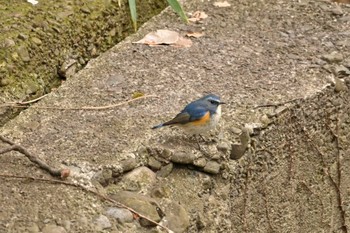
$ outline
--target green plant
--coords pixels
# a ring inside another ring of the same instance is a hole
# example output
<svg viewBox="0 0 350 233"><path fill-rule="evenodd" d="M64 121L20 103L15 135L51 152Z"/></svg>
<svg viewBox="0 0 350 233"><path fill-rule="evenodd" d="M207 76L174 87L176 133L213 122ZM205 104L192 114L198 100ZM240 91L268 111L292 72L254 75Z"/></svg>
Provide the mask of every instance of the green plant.
<svg viewBox="0 0 350 233"><path fill-rule="evenodd" d="M188 19L184 11L183 10L181 5L178 0L167 0L168 3L173 10L179 15L181 19L187 23L188 21ZM128 0L132 22L133 22L133 26L135 31L137 30L137 17L136 4L136 0ZM118 1L119 3L120 5L120 1Z"/></svg>

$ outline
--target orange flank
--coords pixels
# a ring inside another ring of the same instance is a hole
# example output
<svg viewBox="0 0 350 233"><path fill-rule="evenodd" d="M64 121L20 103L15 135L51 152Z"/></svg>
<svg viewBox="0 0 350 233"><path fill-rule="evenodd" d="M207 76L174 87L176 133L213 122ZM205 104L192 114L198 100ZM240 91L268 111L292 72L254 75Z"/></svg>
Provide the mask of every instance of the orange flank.
<svg viewBox="0 0 350 233"><path fill-rule="evenodd" d="M208 111L201 119L191 122L193 125L197 125L198 126L207 124L210 119L210 112Z"/></svg>

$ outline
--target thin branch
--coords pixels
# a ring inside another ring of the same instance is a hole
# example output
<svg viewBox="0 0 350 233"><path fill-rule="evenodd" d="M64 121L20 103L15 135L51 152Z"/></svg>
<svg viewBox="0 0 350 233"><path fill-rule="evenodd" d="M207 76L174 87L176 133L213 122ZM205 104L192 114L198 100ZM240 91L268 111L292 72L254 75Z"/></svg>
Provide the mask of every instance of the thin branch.
<svg viewBox="0 0 350 233"><path fill-rule="evenodd" d="M57 180L41 178L31 177L27 176L23 176L4 174L0 174L0 177L6 178L25 179L36 181L45 182L56 184L61 184L78 188L82 189L82 190L95 195L101 199L101 200L105 200L110 202L114 204L119 207L124 208L135 214L141 218L143 218L167 231L168 233L172 233L173 231L146 216L127 206L113 199L98 192L85 187L79 184L61 180Z"/></svg>
<svg viewBox="0 0 350 233"><path fill-rule="evenodd" d="M69 176L69 170L67 169L56 169L52 167L49 166L49 165L32 154L25 148L15 143L1 135L0 136L0 140L12 146L0 150L0 154L3 154L12 151L16 151L23 154L32 162L36 164L42 169L46 171L53 176L58 177L65 178Z"/></svg>
<svg viewBox="0 0 350 233"><path fill-rule="evenodd" d="M304 98L294 98L294 99L286 101L279 103L264 104L260 105L257 105L253 108L255 109L260 108L275 107L283 106L283 105L297 101L302 99Z"/></svg>
<svg viewBox="0 0 350 233"><path fill-rule="evenodd" d="M38 109L43 109L62 110L102 110L109 109L121 106L139 100L147 98L158 98L158 96L154 95L145 95L140 97L128 100L127 101L114 104L110 105L100 106L92 106L72 107L65 107L45 106L31 106L31 108ZM0 108L6 107L19 108L27 108L30 106L28 102L24 102L20 103L12 102L14 103L7 103L0 105Z"/></svg>
<svg viewBox="0 0 350 233"><path fill-rule="evenodd" d="M46 95L43 95L35 99L27 101L15 102L15 104L23 105L27 105L38 101L46 97L48 94L44 94Z"/></svg>

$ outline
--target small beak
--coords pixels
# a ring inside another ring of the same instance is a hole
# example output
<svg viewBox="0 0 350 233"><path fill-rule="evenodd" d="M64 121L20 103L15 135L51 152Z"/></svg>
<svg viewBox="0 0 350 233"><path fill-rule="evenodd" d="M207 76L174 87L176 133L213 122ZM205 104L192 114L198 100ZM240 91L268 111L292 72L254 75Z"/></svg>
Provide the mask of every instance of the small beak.
<svg viewBox="0 0 350 233"><path fill-rule="evenodd" d="M226 104L225 102L220 102L219 105Z"/></svg>

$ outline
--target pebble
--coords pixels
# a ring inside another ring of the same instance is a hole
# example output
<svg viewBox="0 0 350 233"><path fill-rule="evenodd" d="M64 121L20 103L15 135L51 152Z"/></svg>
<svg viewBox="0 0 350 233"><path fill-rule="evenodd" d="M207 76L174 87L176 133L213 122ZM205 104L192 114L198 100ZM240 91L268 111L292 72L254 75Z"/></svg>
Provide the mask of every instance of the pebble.
<svg viewBox="0 0 350 233"><path fill-rule="evenodd" d="M191 153L180 152L176 152L172 155L171 160L172 162L176 163L185 164L189 164L193 163L193 162L195 159L195 155Z"/></svg>
<svg viewBox="0 0 350 233"><path fill-rule="evenodd" d="M103 186L107 186L109 182L112 178L112 170L108 169L103 169L103 170L96 172L92 179L95 180Z"/></svg>
<svg viewBox="0 0 350 233"><path fill-rule="evenodd" d="M66 231L62 226L58 226L53 224L48 224L47 226L46 224L42 230L42 233L66 233Z"/></svg>
<svg viewBox="0 0 350 233"><path fill-rule="evenodd" d="M213 161L209 161L203 169L203 171L207 172L208 173L214 174L218 174L220 170L220 164L217 162Z"/></svg>
<svg viewBox="0 0 350 233"><path fill-rule="evenodd" d="M30 61L30 56L27 48L25 47L27 46L20 46L17 51L19 56L22 60L22 61L26 62Z"/></svg>
<svg viewBox="0 0 350 233"><path fill-rule="evenodd" d="M339 5L334 5L336 6L332 9L331 10L332 14L335 15L340 16L338 15L343 15L344 13L342 9Z"/></svg>
<svg viewBox="0 0 350 233"><path fill-rule="evenodd" d="M232 144L231 148L231 152L230 157L231 159L236 160L240 159L244 154L247 148L247 147L241 144L234 143L236 144Z"/></svg>
<svg viewBox="0 0 350 233"><path fill-rule="evenodd" d="M133 214L128 210L124 208L110 207L106 210L105 215L106 213L106 215L115 219L119 222L122 223L132 222L133 220Z"/></svg>
<svg viewBox="0 0 350 233"><path fill-rule="evenodd" d="M11 39L6 38L4 41L4 47L11 47L15 46L15 41Z"/></svg>
<svg viewBox="0 0 350 233"><path fill-rule="evenodd" d="M99 215L95 220L94 222L95 222L97 229L104 230L102 229L107 229L112 227L112 225L110 221L107 216L103 215Z"/></svg>
<svg viewBox="0 0 350 233"><path fill-rule="evenodd" d="M341 80L337 77L334 77L335 86L335 90L336 92L347 91L348 89L347 85Z"/></svg>
<svg viewBox="0 0 350 233"><path fill-rule="evenodd" d="M35 37L33 37L32 36L31 41L38 45L41 45L42 43L42 42L39 38Z"/></svg>
<svg viewBox="0 0 350 233"><path fill-rule="evenodd" d="M162 166L162 164L157 160L153 157L151 157L153 156L149 157L148 161L148 165L151 169L155 170L159 170Z"/></svg>
<svg viewBox="0 0 350 233"><path fill-rule="evenodd" d="M204 158L200 158L196 159L193 163L193 165L194 165L201 168L205 167L206 163L207 165L207 160Z"/></svg>
<svg viewBox="0 0 350 233"><path fill-rule="evenodd" d="M122 177L121 182L126 184L126 186L132 185L136 183L141 188L139 189L144 189L152 185L156 182L156 174L150 169L148 167L142 166L143 167L139 167L127 173Z"/></svg>
<svg viewBox="0 0 350 233"><path fill-rule="evenodd" d="M173 169L173 163L171 163L167 164L168 165L162 167L157 173L157 176L160 177L165 177L169 176Z"/></svg>
<svg viewBox="0 0 350 233"><path fill-rule="evenodd" d="M18 36L19 39L26 40L28 39L28 35L22 33L21 32Z"/></svg>
<svg viewBox="0 0 350 233"><path fill-rule="evenodd" d="M158 212L159 207L156 200L150 197L139 194L132 192L126 191L122 191L110 196L113 199L133 209L143 215L153 220L154 221L159 222L161 219ZM140 224L145 227L150 226L154 226L154 224L145 219L140 219Z"/></svg>
<svg viewBox="0 0 350 233"><path fill-rule="evenodd" d="M230 147L229 143L225 142L220 142L217 146L217 150L222 152L225 153L229 151Z"/></svg>
<svg viewBox="0 0 350 233"><path fill-rule="evenodd" d="M130 158L126 159L120 162L121 164L121 165L123 172L125 172L129 171L133 169L137 166L137 162L135 158Z"/></svg>

